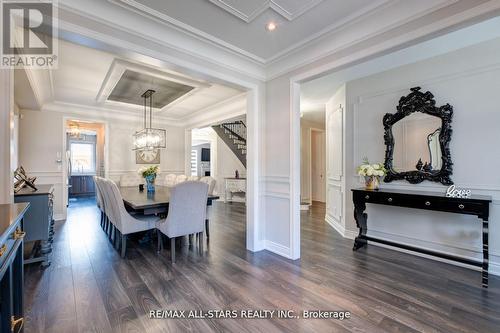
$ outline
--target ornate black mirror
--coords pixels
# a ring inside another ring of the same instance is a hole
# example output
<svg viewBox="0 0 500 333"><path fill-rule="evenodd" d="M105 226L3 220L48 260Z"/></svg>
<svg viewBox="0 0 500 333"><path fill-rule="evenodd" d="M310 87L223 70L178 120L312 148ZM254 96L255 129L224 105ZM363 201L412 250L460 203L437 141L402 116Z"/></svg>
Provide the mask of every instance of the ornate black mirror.
<svg viewBox="0 0 500 333"><path fill-rule="evenodd" d="M410 88L411 93L400 98L396 114L386 113L383 119L385 132L384 137L386 147L385 168L389 171L383 181L388 182L404 179L413 184L419 183L425 180L440 182L445 185L451 185L452 164L449 146L452 132L451 125L453 113L453 107L448 104L436 108L433 93L428 91L422 94L420 87Z"/></svg>

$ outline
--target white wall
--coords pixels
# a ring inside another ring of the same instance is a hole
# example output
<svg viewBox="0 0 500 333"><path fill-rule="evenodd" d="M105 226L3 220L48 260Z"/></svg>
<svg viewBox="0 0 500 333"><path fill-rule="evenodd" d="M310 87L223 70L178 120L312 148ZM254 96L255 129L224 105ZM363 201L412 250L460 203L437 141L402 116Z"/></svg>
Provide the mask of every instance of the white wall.
<svg viewBox="0 0 500 333"><path fill-rule="evenodd" d="M114 180L119 180L120 175L138 170L142 166L135 163L135 154L132 150L132 134L137 130L141 129L143 122L139 119L126 119L122 120L105 118L99 119L86 119L81 116L73 116L58 112L21 110L21 117L19 127L19 162L30 176L37 176L37 184L55 184L55 198L56 196L54 214L57 219L65 219L66 212L65 200L66 196L65 177L65 165L55 162L60 156L64 156L64 140L65 136L64 125L66 119L90 120L98 122L104 122L107 126L107 135L105 139L108 152L106 170L106 176ZM161 151L161 172L184 173L184 129L177 127L165 127L158 123L157 125L167 129L167 149Z"/></svg>
<svg viewBox="0 0 500 333"><path fill-rule="evenodd" d="M423 91L431 91L435 96L438 106L449 103L454 107L453 130L450 148L454 165L452 178L457 186L471 188L475 194L487 194L493 197L490 214L490 265L493 272L500 275L500 185L500 174L493 170L500 162L498 143L500 139L499 125L500 85L500 38L413 64L347 83L347 91L349 122L347 128L352 129L354 146L351 151L354 157L352 164L346 164L348 188L361 186L354 170L365 155L373 162L383 162L385 150L382 120L383 115L388 112L393 113L400 97L409 93L409 88L420 85ZM384 238L458 255L480 259L482 251L481 244L482 225L476 217L383 206L369 205L367 211L369 218L369 234ZM437 183L425 182L416 186L402 181L382 185L391 188L425 189L444 193L445 187ZM352 232L356 231L355 220L347 213L346 228ZM347 194L347 212L352 212L352 196L349 190Z"/></svg>
<svg viewBox="0 0 500 333"><path fill-rule="evenodd" d="M220 137L217 137L217 149L216 153L217 159L217 172L216 177L217 183L216 185L217 191L220 195L224 195L224 178L235 177L235 170L238 170L241 178L246 178L246 169L244 166L236 156L224 142Z"/></svg>
<svg viewBox="0 0 500 333"><path fill-rule="evenodd" d="M13 70L5 69L0 69L0 203L9 203L13 202L13 168L14 166L12 162L15 158L14 135L14 94L14 79Z"/></svg>

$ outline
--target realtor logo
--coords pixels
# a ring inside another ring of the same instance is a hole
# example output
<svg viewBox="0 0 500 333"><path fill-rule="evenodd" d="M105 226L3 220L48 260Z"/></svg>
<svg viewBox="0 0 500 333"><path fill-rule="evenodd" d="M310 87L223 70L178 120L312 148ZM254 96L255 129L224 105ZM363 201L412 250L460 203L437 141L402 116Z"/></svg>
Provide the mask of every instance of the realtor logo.
<svg viewBox="0 0 500 333"><path fill-rule="evenodd" d="M57 62L57 26L56 7L53 1L14 1L0 0L1 4L2 30L1 39L1 47L2 45L0 68L23 68L30 67L55 69Z"/></svg>

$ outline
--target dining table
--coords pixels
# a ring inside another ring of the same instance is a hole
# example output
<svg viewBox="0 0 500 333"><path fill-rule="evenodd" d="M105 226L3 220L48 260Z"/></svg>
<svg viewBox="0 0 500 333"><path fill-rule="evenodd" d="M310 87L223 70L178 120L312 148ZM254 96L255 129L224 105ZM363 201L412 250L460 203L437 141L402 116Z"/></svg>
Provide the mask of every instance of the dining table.
<svg viewBox="0 0 500 333"><path fill-rule="evenodd" d="M173 187L161 186L155 186L155 192L148 192L145 188L142 192L137 185L137 187L119 187L120 192L127 210L145 215L167 214L172 188ZM211 206L213 201L219 199L219 196L213 195L209 195L207 199L207 206Z"/></svg>

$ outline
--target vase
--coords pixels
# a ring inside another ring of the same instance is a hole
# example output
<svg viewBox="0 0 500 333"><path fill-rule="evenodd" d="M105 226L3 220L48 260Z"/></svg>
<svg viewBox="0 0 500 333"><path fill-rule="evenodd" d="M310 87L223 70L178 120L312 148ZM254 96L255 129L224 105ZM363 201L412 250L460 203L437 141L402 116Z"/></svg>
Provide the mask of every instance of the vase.
<svg viewBox="0 0 500 333"><path fill-rule="evenodd" d="M380 183L379 178L378 176L365 176L365 186L366 190L378 190L379 188Z"/></svg>
<svg viewBox="0 0 500 333"><path fill-rule="evenodd" d="M147 192L152 193L150 192L155 192L155 184L154 186L156 176L154 175L150 175L145 177L147 188Z"/></svg>

